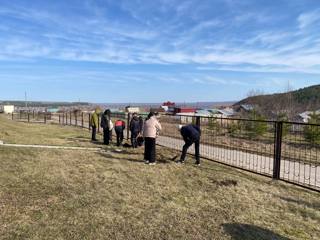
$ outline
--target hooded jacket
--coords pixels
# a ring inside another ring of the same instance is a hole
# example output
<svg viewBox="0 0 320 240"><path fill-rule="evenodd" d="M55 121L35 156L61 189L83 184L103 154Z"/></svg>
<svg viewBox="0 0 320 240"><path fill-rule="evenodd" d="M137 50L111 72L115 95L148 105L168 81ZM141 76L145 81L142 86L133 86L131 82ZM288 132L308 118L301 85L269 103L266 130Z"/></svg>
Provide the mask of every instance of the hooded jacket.
<svg viewBox="0 0 320 240"><path fill-rule="evenodd" d="M133 133L137 133L141 132L139 121L138 117L134 116L130 122L130 131Z"/></svg>
<svg viewBox="0 0 320 240"><path fill-rule="evenodd" d="M92 115L90 121L90 125L93 127L98 127L99 123L99 119L98 112L97 109Z"/></svg>
<svg viewBox="0 0 320 240"><path fill-rule="evenodd" d="M100 126L104 129L109 129L109 131L111 127L110 126L110 117L106 114L104 114L103 116L102 114Z"/></svg>

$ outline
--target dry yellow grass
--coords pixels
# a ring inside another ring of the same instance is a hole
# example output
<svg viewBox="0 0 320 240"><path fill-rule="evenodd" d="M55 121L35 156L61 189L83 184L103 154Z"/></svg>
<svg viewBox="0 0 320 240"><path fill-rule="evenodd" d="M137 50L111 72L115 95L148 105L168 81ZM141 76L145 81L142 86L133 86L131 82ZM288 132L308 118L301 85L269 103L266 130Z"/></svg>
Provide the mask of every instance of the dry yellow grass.
<svg viewBox="0 0 320 240"><path fill-rule="evenodd" d="M149 167L142 162L142 150L123 149L121 153L116 152L113 145L98 154L84 151L11 148L0 146L0 239L320 239L320 205L319 194L287 184L244 172L206 161L199 167L193 166L190 158L186 165L178 165L169 160L177 153L164 148L158 148L158 165ZM29 140L24 134L36 134L40 132L30 130L36 125L29 126L25 132L21 124L1 119L0 123L13 124L20 130L20 143L25 143L23 139ZM47 126L57 135L50 140L55 144L64 140L63 128L56 126ZM72 129L75 137L79 135L79 130L70 128L67 139L72 138ZM90 145L88 133L84 131L83 137L87 136L85 144ZM47 136L42 135L38 138L45 142Z"/></svg>
<svg viewBox="0 0 320 240"><path fill-rule="evenodd" d="M58 145L69 146L92 146L92 144L88 142L88 137L91 133L87 130L81 129L68 126L58 126L53 124L33 123L27 123L14 121L10 120L10 115L6 115L0 114L0 139L7 143L34 144ZM98 139L102 137L98 135Z"/></svg>

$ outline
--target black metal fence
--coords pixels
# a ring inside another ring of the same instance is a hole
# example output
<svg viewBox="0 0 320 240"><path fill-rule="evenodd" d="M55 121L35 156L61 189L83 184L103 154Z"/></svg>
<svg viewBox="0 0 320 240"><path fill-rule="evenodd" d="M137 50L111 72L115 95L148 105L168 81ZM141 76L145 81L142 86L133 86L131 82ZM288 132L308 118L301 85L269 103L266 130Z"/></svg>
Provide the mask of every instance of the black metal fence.
<svg viewBox="0 0 320 240"><path fill-rule="evenodd" d="M212 117L161 115L159 120L163 128L157 140L158 144L172 149L181 150L184 143L180 134L178 126L191 123L199 125L202 133L201 136L200 155L204 158L266 176L279 179L315 190L320 192L320 125L294 122L284 122L241 119L217 118ZM43 119L43 122L52 122L64 125L70 125L90 129L91 113L83 113L67 112L69 113L50 114L50 118L45 113L36 117L37 114L21 115L12 118L30 120L32 119ZM132 115L124 113L112 113L111 117L113 121L119 119L124 120L127 124L126 138L129 138L129 123ZM189 153L193 153L194 149L190 148ZM100 127L97 132L101 132Z"/></svg>
<svg viewBox="0 0 320 240"><path fill-rule="evenodd" d="M11 116L12 120L27 122L32 123L30 122L39 123L46 123L47 121L51 121L52 115L51 113L45 112L37 112L33 111L31 112L25 111L21 111L17 113L12 113Z"/></svg>

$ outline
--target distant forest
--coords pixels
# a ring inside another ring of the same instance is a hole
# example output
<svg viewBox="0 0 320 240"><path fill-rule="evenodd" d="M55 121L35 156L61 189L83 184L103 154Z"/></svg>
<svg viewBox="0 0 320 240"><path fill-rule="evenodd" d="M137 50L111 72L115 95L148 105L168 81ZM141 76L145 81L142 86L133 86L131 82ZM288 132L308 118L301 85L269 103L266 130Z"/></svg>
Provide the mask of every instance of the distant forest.
<svg viewBox="0 0 320 240"><path fill-rule="evenodd" d="M91 105L87 102L48 102L30 101L27 102L28 107L45 107L49 108L50 107L55 108L60 106L64 106L87 105ZM0 101L0 104L9 105L13 105L19 107L23 107L27 104L26 103L25 101L15 101L7 100L5 101Z"/></svg>
<svg viewBox="0 0 320 240"><path fill-rule="evenodd" d="M285 113L290 118L292 118L298 114L307 111L315 111L320 109L320 85L316 85L289 92L276 94L264 95L251 96L236 103L235 106L239 105L246 104L254 105L256 110L262 114L269 118L273 118L277 115Z"/></svg>

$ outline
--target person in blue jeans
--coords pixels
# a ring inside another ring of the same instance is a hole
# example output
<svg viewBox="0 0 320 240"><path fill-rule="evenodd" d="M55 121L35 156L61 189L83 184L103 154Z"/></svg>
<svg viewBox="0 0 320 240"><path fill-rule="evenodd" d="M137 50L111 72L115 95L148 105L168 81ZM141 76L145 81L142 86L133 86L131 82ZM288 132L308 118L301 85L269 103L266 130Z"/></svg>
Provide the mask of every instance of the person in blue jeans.
<svg viewBox="0 0 320 240"><path fill-rule="evenodd" d="M194 144L195 148L195 157L196 161L195 163L196 165L200 165L200 143L201 131L198 125L190 124L189 125L183 126L181 125L179 126L180 132L183 138L185 143L182 150L182 154L180 160L179 159L178 163L183 163L185 162L185 158L189 147L193 144Z"/></svg>

